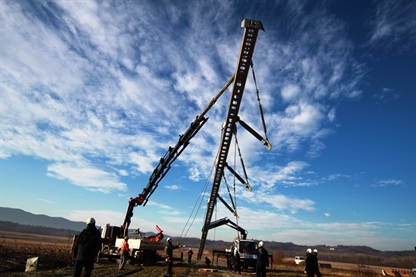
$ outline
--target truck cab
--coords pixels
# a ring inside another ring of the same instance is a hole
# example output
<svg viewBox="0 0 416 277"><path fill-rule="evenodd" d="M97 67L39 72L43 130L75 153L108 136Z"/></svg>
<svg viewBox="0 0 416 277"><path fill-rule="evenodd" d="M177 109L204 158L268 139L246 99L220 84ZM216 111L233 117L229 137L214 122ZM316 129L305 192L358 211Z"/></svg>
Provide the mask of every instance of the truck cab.
<svg viewBox="0 0 416 277"><path fill-rule="evenodd" d="M234 254L236 250L238 250L240 255L240 262L243 267L243 268L248 269L246 268L251 267L255 268L257 260L257 253L256 255L257 249L258 241L254 240L240 239L236 239L234 242Z"/></svg>
<svg viewBox="0 0 416 277"><path fill-rule="evenodd" d="M107 225L102 226L99 230L101 234L102 242L102 247L100 253L100 255L118 255L118 250L115 246L115 243L118 238L122 238L123 236L123 232L121 227L115 226L110 226L110 224L105 224Z"/></svg>

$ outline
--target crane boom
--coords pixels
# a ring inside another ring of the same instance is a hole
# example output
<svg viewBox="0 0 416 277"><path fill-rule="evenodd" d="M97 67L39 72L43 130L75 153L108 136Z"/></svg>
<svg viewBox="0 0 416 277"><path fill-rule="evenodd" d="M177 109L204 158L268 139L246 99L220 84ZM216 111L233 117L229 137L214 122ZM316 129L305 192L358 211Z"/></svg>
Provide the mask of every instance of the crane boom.
<svg viewBox="0 0 416 277"><path fill-rule="evenodd" d="M235 126L238 119L238 114L251 62L257 38L258 32L260 29L264 31L263 25L261 21L246 19L242 21L241 26L245 28L244 31L240 53L236 71L233 88L229 104L224 127L222 133L218 154L218 159L216 165L213 184L205 216L197 259L201 259L209 229L210 229L212 216L218 195L218 193L225 167L226 167L228 154L231 144L232 136L235 130Z"/></svg>
<svg viewBox="0 0 416 277"><path fill-rule="evenodd" d="M130 225L134 207L141 205L145 206L149 198L157 188L159 183L169 171L173 162L175 161L188 145L190 141L204 125L209 118L204 117L211 107L215 104L218 99L227 89L235 79L234 74L217 94L196 118L190 125L186 132L182 135L180 135L178 142L174 147L170 147L163 157L160 160L149 179L148 183L141 193L136 197L130 198L122 228L125 237L128 233L128 229Z"/></svg>

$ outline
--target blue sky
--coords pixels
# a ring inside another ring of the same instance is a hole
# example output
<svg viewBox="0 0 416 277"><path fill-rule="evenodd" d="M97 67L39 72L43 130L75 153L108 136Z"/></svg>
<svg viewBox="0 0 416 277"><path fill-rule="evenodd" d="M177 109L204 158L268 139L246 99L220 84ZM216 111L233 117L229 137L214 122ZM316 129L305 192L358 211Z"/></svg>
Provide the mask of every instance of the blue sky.
<svg viewBox="0 0 416 277"><path fill-rule="evenodd" d="M159 160L235 72L243 31L240 25L243 19L262 20L266 32L260 31L253 57L254 66L269 139L274 148L270 152L242 128L238 128L238 138L252 192L228 176L228 184L237 202L238 222L220 202L212 219L228 217L246 229L253 238L308 245L365 245L381 250L412 250L416 243L415 157L416 85L416 2L410 1L142 1L1 1L1 150L1 206L22 209L33 213L84 221L92 215L101 224L122 225L129 198L141 193ZM145 207L136 207L131 227L153 232L157 223L168 235L181 235L201 195L202 203L186 236L200 238L206 202L212 183L210 172L214 163L230 93L230 87L208 113L209 120L174 164ZM253 79L250 72L240 110L240 117L261 134L262 129ZM233 229L221 227L209 232L208 239L232 240L237 234ZM220 195L228 200L225 182L220 187ZM233 165L235 150L233 145L229 157L229 164Z"/></svg>

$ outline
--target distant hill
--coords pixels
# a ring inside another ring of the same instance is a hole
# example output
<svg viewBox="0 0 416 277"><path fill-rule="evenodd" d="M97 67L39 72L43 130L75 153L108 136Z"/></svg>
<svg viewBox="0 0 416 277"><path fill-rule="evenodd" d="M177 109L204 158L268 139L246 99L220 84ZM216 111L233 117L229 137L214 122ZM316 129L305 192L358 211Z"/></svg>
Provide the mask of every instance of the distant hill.
<svg viewBox="0 0 416 277"><path fill-rule="evenodd" d="M77 222L71 221L61 217L52 217L45 215L38 215L30 213L20 209L9 208L5 207L0 207L0 221L5 221L12 222L24 225L40 226L60 229L64 229L73 230L78 232L84 229L86 224L85 222Z"/></svg>

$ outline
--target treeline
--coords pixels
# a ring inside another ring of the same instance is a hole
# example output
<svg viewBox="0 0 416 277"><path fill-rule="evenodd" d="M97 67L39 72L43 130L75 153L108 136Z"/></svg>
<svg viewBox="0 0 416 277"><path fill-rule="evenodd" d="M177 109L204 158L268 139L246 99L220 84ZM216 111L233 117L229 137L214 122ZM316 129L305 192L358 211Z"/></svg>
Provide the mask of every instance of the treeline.
<svg viewBox="0 0 416 277"><path fill-rule="evenodd" d="M363 265L368 265L383 266L397 268L411 268L415 266L415 253L412 251L381 251L377 255L371 254L358 254L330 253L319 253L318 257L320 260L349 263L357 264L358 266Z"/></svg>
<svg viewBox="0 0 416 277"><path fill-rule="evenodd" d="M395 255L389 252L384 252L380 251L380 253L376 255L366 254L358 254L350 253L346 254L336 253L318 253L318 257L320 261L331 262L337 262L353 264L357 264L357 269L364 268L371 265L374 266L382 266L394 268L403 268L412 269L415 265L415 253L408 251L411 253L398 253L401 252L408 252L406 251L394 251ZM269 253L273 254L273 259L276 264L283 264L284 258L293 257L295 256L289 254L281 250L275 250Z"/></svg>
<svg viewBox="0 0 416 277"><path fill-rule="evenodd" d="M365 265L383 266L397 268L411 268L415 267L416 252L411 250L401 251L380 251L367 246L350 246L340 245L333 247L329 247L325 245L307 246L303 246L290 243L270 242L266 242L265 246L269 253L273 253L273 257L276 262L282 261L285 258L291 258L297 256L305 256L305 252L307 248L318 249L318 256L319 260L357 264L357 267Z"/></svg>
<svg viewBox="0 0 416 277"><path fill-rule="evenodd" d="M0 221L0 231L16 232L23 233L27 233L41 235L58 236L67 237L71 237L78 233L77 231L66 229L61 229L41 226L37 226L25 225L7 221Z"/></svg>

